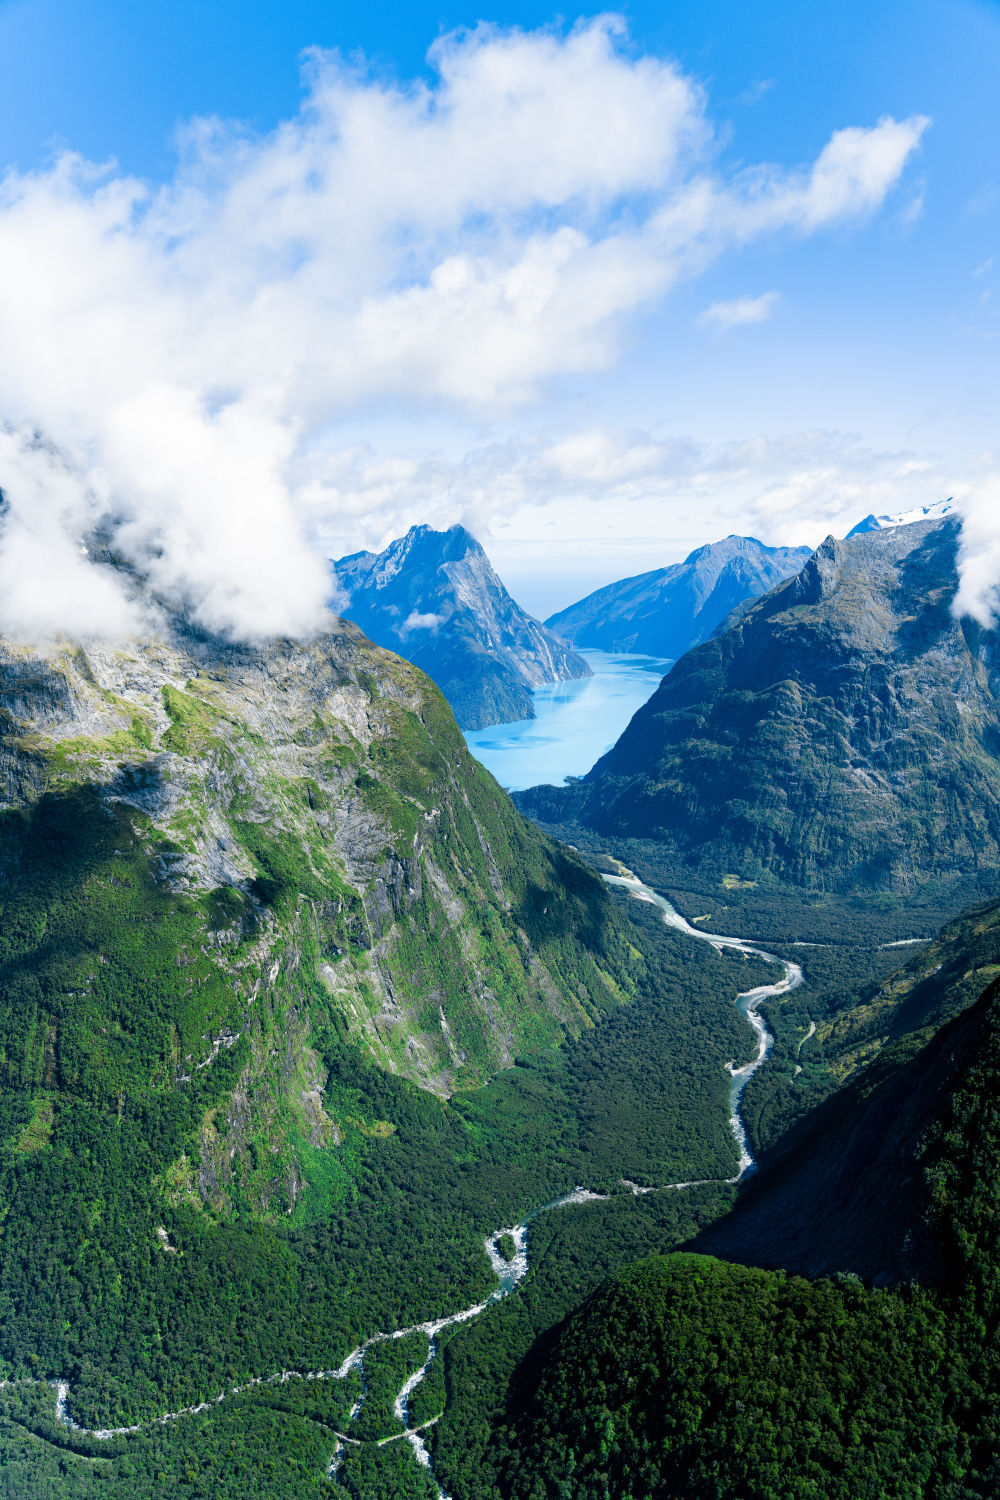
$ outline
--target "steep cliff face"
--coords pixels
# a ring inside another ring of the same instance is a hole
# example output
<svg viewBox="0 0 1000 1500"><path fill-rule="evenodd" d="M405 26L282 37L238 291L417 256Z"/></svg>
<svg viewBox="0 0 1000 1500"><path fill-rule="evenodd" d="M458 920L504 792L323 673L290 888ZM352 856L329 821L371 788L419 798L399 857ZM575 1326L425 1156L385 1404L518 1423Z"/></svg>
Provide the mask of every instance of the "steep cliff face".
<svg viewBox="0 0 1000 1500"><path fill-rule="evenodd" d="M811 554L809 548L771 548L752 538L731 535L721 541L698 548L682 562L606 586L549 618L545 624L577 646L644 654L674 659L709 637L730 612L749 599L757 598L800 570Z"/></svg>
<svg viewBox="0 0 1000 1500"><path fill-rule="evenodd" d="M305 645L280 642L253 649L198 637L174 621L156 637L121 648L63 643L41 651L0 642L0 1083L44 1101L61 1089L95 1098L201 1095L209 1077L226 1080L204 1104L197 1168L178 1160L164 1180L172 1197L198 1194L222 1213L233 1185L261 1212L293 1210L303 1185L294 1140L335 1145L342 1124L323 1110L324 1074L310 1037L331 1026L392 1071L441 1093L478 1082L522 1053L577 1033L625 995L614 973L620 940L611 904L595 875L528 825L466 749L447 706L421 672L373 646L350 624L332 621L331 634Z"/></svg>
<svg viewBox="0 0 1000 1500"><path fill-rule="evenodd" d="M1000 661L996 634L950 612L956 589L957 521L946 519L871 531L840 542L828 538L798 575L753 605L741 618L680 660L614 746L579 785L563 790L536 788L518 795L518 803L546 822L578 821L605 832L661 841L690 863L755 879L765 875L825 889L907 889L929 879L996 868L1000 860Z"/></svg>
<svg viewBox="0 0 1000 1500"><path fill-rule="evenodd" d="M444 692L462 728L471 729L533 717L531 689L542 684L588 676L589 665L560 638L522 610L508 594L479 543L460 525L442 533L419 525L378 554L364 552L342 558L333 564L338 582L349 598L343 612L375 642L399 653L426 671Z"/></svg>

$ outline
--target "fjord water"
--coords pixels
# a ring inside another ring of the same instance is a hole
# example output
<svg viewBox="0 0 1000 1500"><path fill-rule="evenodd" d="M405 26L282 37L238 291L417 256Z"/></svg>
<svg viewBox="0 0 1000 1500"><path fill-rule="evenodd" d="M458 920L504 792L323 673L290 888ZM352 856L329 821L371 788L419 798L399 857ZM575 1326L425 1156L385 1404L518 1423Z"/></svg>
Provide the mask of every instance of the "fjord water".
<svg viewBox="0 0 1000 1500"><path fill-rule="evenodd" d="M582 776L614 744L638 708L650 697L673 662L644 655L614 654L596 650L581 651L594 673L590 678L554 683L534 690L533 699L536 717L465 733L469 749L508 791L546 783L561 785L567 776Z"/></svg>

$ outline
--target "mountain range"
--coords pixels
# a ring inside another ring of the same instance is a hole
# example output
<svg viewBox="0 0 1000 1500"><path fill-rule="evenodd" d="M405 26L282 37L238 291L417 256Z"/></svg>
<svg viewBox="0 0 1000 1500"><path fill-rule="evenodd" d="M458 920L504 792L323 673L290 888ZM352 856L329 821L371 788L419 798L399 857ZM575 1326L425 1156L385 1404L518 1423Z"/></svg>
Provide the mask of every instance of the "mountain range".
<svg viewBox="0 0 1000 1500"><path fill-rule="evenodd" d="M771 548L752 538L732 535L720 541L697 548L682 562L610 584L548 618L545 625L575 645L608 651L646 654L672 660L711 635L732 610L798 572L812 552L808 547Z"/></svg>
<svg viewBox="0 0 1000 1500"><path fill-rule="evenodd" d="M948 517L859 532L842 542L828 537L803 568L678 661L617 742L581 782L566 788L539 787L516 795L518 804L546 823L587 826L605 835L652 841L688 866L753 880L771 878L819 889L913 890L921 883L996 869L1000 858L1000 662L996 633L950 610L957 587L958 520Z"/></svg>
<svg viewBox="0 0 1000 1500"><path fill-rule="evenodd" d="M336 581L348 600L336 606L378 644L399 653L427 672L444 692L462 728L473 729L534 717L532 689L547 683L590 676L590 667L567 643L520 608L507 592L478 541L461 525L441 532L417 525L378 554L362 552L341 558L333 564Z"/></svg>

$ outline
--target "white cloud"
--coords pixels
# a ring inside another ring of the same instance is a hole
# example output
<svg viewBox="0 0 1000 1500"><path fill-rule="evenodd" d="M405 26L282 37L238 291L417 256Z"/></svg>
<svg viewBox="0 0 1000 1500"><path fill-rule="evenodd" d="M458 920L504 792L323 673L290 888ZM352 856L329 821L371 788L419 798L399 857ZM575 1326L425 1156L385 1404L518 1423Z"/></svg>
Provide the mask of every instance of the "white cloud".
<svg viewBox="0 0 1000 1500"><path fill-rule="evenodd" d="M1000 470L984 475L977 483L961 485L955 495L956 505L963 517L960 551L960 587L953 606L956 615L968 614L987 627L995 627L1000 619Z"/></svg>
<svg viewBox="0 0 1000 1500"><path fill-rule="evenodd" d="M763 78L738 95L738 102L744 106L751 107L758 103L763 97L771 91L776 81L770 78Z"/></svg>
<svg viewBox="0 0 1000 1500"><path fill-rule="evenodd" d="M3 544L0 548L0 627L12 627L33 639L46 638L66 620L80 624L96 635L127 635L141 627L142 617L112 573L89 562L79 536L99 519L100 499L86 490L49 447L0 430L0 471L4 476Z"/></svg>
<svg viewBox="0 0 1000 1500"><path fill-rule="evenodd" d="M332 459L317 490L316 526L331 557L364 547L379 549L418 520L443 528L460 521L481 536L505 543L531 542L543 552L572 546L574 538L586 538L595 555L631 536L662 539L683 550L734 531L780 545L817 544L830 532L842 536L868 512L894 513L931 503L978 483L994 462L987 454L958 470L931 454L873 449L856 435L812 430L705 444L693 438L660 439L637 429L594 427L556 434L538 433L472 450L457 460L425 451L387 467L363 444L343 449Z"/></svg>
<svg viewBox="0 0 1000 1500"><path fill-rule="evenodd" d="M422 613L414 611L407 616L402 628L404 632L416 629L436 631L444 621L445 616L434 613Z"/></svg>
<svg viewBox="0 0 1000 1500"><path fill-rule="evenodd" d="M316 628L330 584L308 534L312 522L342 503L345 521L372 490L399 488L388 470L341 495L335 427L361 410L445 406L483 417L531 398L548 378L608 367L629 317L721 254L764 234L806 234L875 210L894 186L928 122L920 118L839 130L810 167L762 165L726 178L715 165L704 93L670 61L632 54L621 19L604 15L562 34L481 27L442 38L430 53L434 82L398 86L315 52L301 113L261 139L211 120L190 126L175 179L157 189L66 155L48 172L7 175L0 190L0 420L28 435L1 479L13 508L0 554L0 574L9 574L17 547L58 540L65 587L28 596L15 588L0 601L4 629L120 629L129 609L117 615L75 545L83 521L106 509L118 519L118 546L150 569L157 586L211 628L249 637ZM59 479L29 435L43 431L64 457ZM473 489L462 497L470 515L486 502Z"/></svg>
<svg viewBox="0 0 1000 1500"><path fill-rule="evenodd" d="M770 291L755 298L745 297L712 303L700 316L699 322L723 329L764 322L770 317L781 299L777 291Z"/></svg>
<svg viewBox="0 0 1000 1500"><path fill-rule="evenodd" d="M908 203L903 209L900 216L903 223L908 226L916 222L923 216L926 196L925 186L921 184Z"/></svg>

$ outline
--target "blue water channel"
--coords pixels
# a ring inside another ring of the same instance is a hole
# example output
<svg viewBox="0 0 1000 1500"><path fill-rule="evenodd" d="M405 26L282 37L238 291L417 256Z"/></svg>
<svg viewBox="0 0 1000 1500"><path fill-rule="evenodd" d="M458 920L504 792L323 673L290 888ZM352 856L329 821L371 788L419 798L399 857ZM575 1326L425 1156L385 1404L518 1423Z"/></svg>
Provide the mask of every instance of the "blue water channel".
<svg viewBox="0 0 1000 1500"><path fill-rule="evenodd" d="M541 687L534 692L535 718L465 733L470 750L508 791L542 783L561 785L568 776L582 776L614 744L638 708L651 696L672 663L658 658L586 650L581 652L592 668L593 677Z"/></svg>

